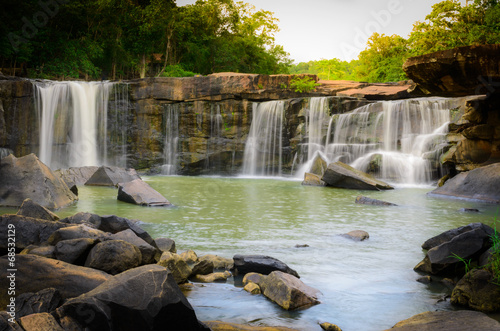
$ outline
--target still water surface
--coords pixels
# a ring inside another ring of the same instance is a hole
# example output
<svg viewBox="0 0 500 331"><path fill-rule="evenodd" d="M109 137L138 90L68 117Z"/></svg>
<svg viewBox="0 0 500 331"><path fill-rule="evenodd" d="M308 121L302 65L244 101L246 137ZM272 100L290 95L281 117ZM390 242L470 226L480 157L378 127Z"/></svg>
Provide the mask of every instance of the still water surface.
<svg viewBox="0 0 500 331"><path fill-rule="evenodd" d="M192 248L198 255L215 254L230 258L235 254L266 254L282 260L299 273L303 282L322 291L321 304L304 310L286 312L260 295L254 296L247 293L231 279L225 284L198 284L187 295L200 320L220 320L258 325L281 325L303 330L320 330L317 324L325 321L336 324L344 330L381 330L392 327L396 322L422 312L432 310L453 309L447 301L437 303L448 291L437 285L430 286L415 282L419 276L412 269L425 255L420 246L427 239L449 229L475 222L483 222L492 226L497 206L466 201L433 198L426 195L432 187L397 188L393 191L375 192L301 186L300 182L280 179L157 176L142 178L178 207L172 208L152 208L136 206L116 201L116 188L79 187L79 203L57 212L62 217L82 211L103 215L112 214L142 220L144 228L154 237L169 237L175 239L178 253ZM398 204L397 208L354 204L355 198L360 194ZM339 235L357 229L367 231L371 236L366 242L355 242ZM480 213L463 213L460 208L478 208ZM310 247L298 248L294 246L306 244ZM1 208L0 213L13 211Z"/></svg>

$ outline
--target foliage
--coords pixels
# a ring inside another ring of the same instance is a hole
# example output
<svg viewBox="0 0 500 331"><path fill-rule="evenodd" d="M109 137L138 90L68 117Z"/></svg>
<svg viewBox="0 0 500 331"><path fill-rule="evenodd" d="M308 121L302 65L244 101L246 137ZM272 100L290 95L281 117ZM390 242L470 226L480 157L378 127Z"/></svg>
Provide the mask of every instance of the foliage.
<svg viewBox="0 0 500 331"><path fill-rule="evenodd" d="M500 286L500 234L497 230L496 223L497 225L497 215L494 221L494 233L490 237L491 242L492 246L492 253L490 259L489 268L493 275L493 282Z"/></svg>
<svg viewBox="0 0 500 331"><path fill-rule="evenodd" d="M320 85L312 78L307 76L302 77L298 76L296 76L291 79L290 83L290 87L296 92L303 93L308 92L313 90L318 86Z"/></svg>
<svg viewBox="0 0 500 331"><path fill-rule="evenodd" d="M162 71L161 77L192 77L198 74L195 73L190 71L188 71L184 70L181 65L176 64L178 65L168 65L163 72Z"/></svg>

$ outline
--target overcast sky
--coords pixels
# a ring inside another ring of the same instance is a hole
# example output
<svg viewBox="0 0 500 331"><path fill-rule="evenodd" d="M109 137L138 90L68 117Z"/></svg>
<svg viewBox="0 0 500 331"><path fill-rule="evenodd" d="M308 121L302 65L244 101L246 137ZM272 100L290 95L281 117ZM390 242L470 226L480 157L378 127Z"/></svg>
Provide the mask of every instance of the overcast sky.
<svg viewBox="0 0 500 331"><path fill-rule="evenodd" d="M258 9L262 9L273 12L275 17L279 19L280 30L276 35L276 43L282 45L296 63L313 60L337 58L348 61L358 56L359 52L364 49L368 38L374 31L388 35L397 34L406 38L411 31L415 22L424 20L426 15L431 12L433 4L440 2L442 0L247 0L243 1L252 4ZM194 3L196 0L176 0L177 5L181 6Z"/></svg>

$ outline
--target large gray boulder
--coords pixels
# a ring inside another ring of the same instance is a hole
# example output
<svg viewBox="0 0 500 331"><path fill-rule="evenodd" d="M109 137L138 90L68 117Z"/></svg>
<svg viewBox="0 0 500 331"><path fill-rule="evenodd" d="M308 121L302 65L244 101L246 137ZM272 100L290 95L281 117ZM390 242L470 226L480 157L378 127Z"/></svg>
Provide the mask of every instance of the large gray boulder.
<svg viewBox="0 0 500 331"><path fill-rule="evenodd" d="M54 172L62 177L66 182L72 182L78 185L84 185L92 176L99 168L98 166L85 166L81 167L74 167L67 169L59 169Z"/></svg>
<svg viewBox="0 0 500 331"><path fill-rule="evenodd" d="M139 248L142 256L141 265L146 264L155 263L154 259L156 254L159 253L159 249L152 246L136 235L130 228L126 230L122 231L115 234L111 235L111 238L115 240L122 240L134 245Z"/></svg>
<svg viewBox="0 0 500 331"><path fill-rule="evenodd" d="M18 158L12 154L2 159L0 166L0 197L0 206L20 207L25 199L30 198L34 202L44 207L51 209L58 209L69 205L78 200L77 196L70 190L63 180L44 164L33 154Z"/></svg>
<svg viewBox="0 0 500 331"><path fill-rule="evenodd" d="M443 186L436 189L429 193L431 195L442 196L454 198L463 198L483 201L491 203L500 204L500 163L496 163L466 172L461 173L445 182Z"/></svg>
<svg viewBox="0 0 500 331"><path fill-rule="evenodd" d="M84 185L97 186L116 186L120 183L123 183L135 180L136 179L140 179L140 177L134 169L126 169L117 167L101 166L94 173L88 180Z"/></svg>
<svg viewBox="0 0 500 331"><path fill-rule="evenodd" d="M142 260L142 256L138 247L122 240L108 240L100 243L94 246L89 253L86 260L85 265L87 267L101 270L110 274L115 275L127 270L134 268L140 265Z"/></svg>
<svg viewBox="0 0 500 331"><path fill-rule="evenodd" d="M58 216L46 208L34 202L30 198L24 200L22 204L17 213L18 215L40 219L51 221L55 221L60 220Z"/></svg>
<svg viewBox="0 0 500 331"><path fill-rule="evenodd" d="M117 199L124 202L140 205L147 206L170 206L171 204L166 198L141 179L136 179L130 182L122 183L118 183L118 194Z"/></svg>
<svg viewBox="0 0 500 331"><path fill-rule="evenodd" d="M426 250L429 250L434 247L438 246L451 240L455 237L463 233L476 229L483 229L487 233L492 233L493 229L485 224L477 222L478 223L472 223L465 226L460 227L446 231L425 241L421 247Z"/></svg>
<svg viewBox="0 0 500 331"><path fill-rule="evenodd" d="M77 323L81 329L100 330L209 330L198 321L193 309L177 285L173 276L165 268L155 265L146 265L119 274L95 289L76 298L70 300L56 310L55 315L60 319L68 317Z"/></svg>
<svg viewBox="0 0 500 331"><path fill-rule="evenodd" d="M386 330L399 331L420 331L427 330L432 331L436 330L443 331L493 331L500 330L500 323L497 321L480 312L461 310L459 311L430 311L419 314L398 323L390 329Z"/></svg>
<svg viewBox="0 0 500 331"><path fill-rule="evenodd" d="M279 260L268 256L260 255L240 255L238 254L233 257L234 263L234 268L238 275L245 275L246 273L253 272L262 274L267 275L274 271L279 271L290 274L298 278L300 278L297 272L286 265L286 264Z"/></svg>
<svg viewBox="0 0 500 331"><path fill-rule="evenodd" d="M101 223L101 218L99 215L90 213L82 212L77 213L77 214L61 219L60 222L70 224L83 224L97 229L100 227Z"/></svg>
<svg viewBox="0 0 500 331"><path fill-rule="evenodd" d="M101 223L99 229L103 231L113 233L117 233L129 229L133 231L136 235L154 247L157 247L155 242L149 234L148 232L143 229L139 226L140 221L131 219L124 218L113 215L106 215L101 217Z"/></svg>
<svg viewBox="0 0 500 331"><path fill-rule="evenodd" d="M69 263L77 265L84 265L88 254L93 246L96 242L96 239L84 238L78 238L76 239L72 239L59 241L55 246L53 253L54 257L59 260Z"/></svg>
<svg viewBox="0 0 500 331"><path fill-rule="evenodd" d="M334 163L330 163L322 178L322 179L328 186L342 188L364 190L385 190L392 189L394 188L384 182L377 180L372 176L339 161Z"/></svg>
<svg viewBox="0 0 500 331"><path fill-rule="evenodd" d="M105 232L88 226L83 224L77 225L69 225L65 224L65 227L54 231L48 239L48 244L55 245L59 242L64 240L86 238L102 241L110 238L110 234Z"/></svg>
<svg viewBox="0 0 500 331"><path fill-rule="evenodd" d="M113 276L101 271L89 268L74 265L61 261L30 254L26 255L16 255L15 258L17 271L16 274L16 295L30 292L34 293L47 288L54 288L58 290L63 300L78 296L91 290ZM5 309L9 299L7 291L0 291L0 309ZM5 271L10 269L7 255L0 257L0 269ZM9 280L5 277L0 277L0 288L5 289L9 287Z"/></svg>

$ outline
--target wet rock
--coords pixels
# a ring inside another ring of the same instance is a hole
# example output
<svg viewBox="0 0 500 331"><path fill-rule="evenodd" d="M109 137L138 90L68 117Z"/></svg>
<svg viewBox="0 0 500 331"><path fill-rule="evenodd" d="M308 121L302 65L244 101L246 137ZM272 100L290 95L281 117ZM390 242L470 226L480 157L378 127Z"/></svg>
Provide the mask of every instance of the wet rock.
<svg viewBox="0 0 500 331"><path fill-rule="evenodd" d="M304 248L311 247L307 244L297 244L296 243L295 248Z"/></svg>
<svg viewBox="0 0 500 331"><path fill-rule="evenodd" d="M136 235L145 241L153 247L157 247L155 242L149 234L143 229L139 225L140 221L116 216L114 215L106 215L101 217L101 224L99 228L102 231L113 233L117 233L128 229L132 230Z"/></svg>
<svg viewBox="0 0 500 331"><path fill-rule="evenodd" d="M321 323L320 326L323 330L328 331L342 331L341 328L334 324L329 323L325 322L326 323Z"/></svg>
<svg viewBox="0 0 500 331"><path fill-rule="evenodd" d="M433 281L432 280L431 276L422 276L417 279L417 282L419 282L423 284L429 284Z"/></svg>
<svg viewBox="0 0 500 331"><path fill-rule="evenodd" d="M230 272L226 270L227 271L221 272L212 273L205 275L196 275L191 279L196 282L207 283L222 282L226 282L228 278L232 276Z"/></svg>
<svg viewBox="0 0 500 331"><path fill-rule="evenodd" d="M3 214L5 215L0 215L0 252L7 252L8 235L10 229L12 235L12 229L9 228L9 225L15 227L16 245L16 250L21 250L31 245L39 245L47 241L53 232L68 226L67 224L28 217L17 215Z"/></svg>
<svg viewBox="0 0 500 331"><path fill-rule="evenodd" d="M448 275L463 274L464 266L462 260L476 260L482 253L488 249L490 245L490 235L494 232L490 227L481 225L482 226L472 226L471 230L458 234L448 241L433 247L428 251L425 257L414 269L418 271L435 275ZM459 229L454 229L458 232L463 230Z"/></svg>
<svg viewBox="0 0 500 331"><path fill-rule="evenodd" d="M451 240L455 237L466 232L476 229L481 229L488 234L493 234L494 230L490 227L482 223L476 222L478 223L472 223L468 225L449 230L442 233L427 240L423 243L421 247L426 250L428 250L434 247L438 246Z"/></svg>
<svg viewBox="0 0 500 331"><path fill-rule="evenodd" d="M228 270L233 269L234 265L234 260L232 259L221 257L216 255L208 254L200 257L199 257L198 261L200 262L206 260L210 261L214 264L214 269L224 269Z"/></svg>
<svg viewBox="0 0 500 331"><path fill-rule="evenodd" d="M167 251L172 253L176 253L177 251L175 246L175 242L173 239L167 238L156 238L154 240L158 248L163 252L163 251Z"/></svg>
<svg viewBox="0 0 500 331"><path fill-rule="evenodd" d="M97 186L116 186L120 183L125 183L141 178L134 169L126 169L117 167L101 166L94 173L88 180L84 185Z"/></svg>
<svg viewBox="0 0 500 331"><path fill-rule="evenodd" d="M192 270L191 277L197 275L207 275L213 273L214 269L214 265L212 261L206 260L201 260L203 261L199 261L193 266Z"/></svg>
<svg viewBox="0 0 500 331"><path fill-rule="evenodd" d="M360 204L370 205L389 206L397 206L397 205L392 203L380 200L370 198L363 196L357 196L355 202L355 203Z"/></svg>
<svg viewBox="0 0 500 331"><path fill-rule="evenodd" d="M191 265L195 264L198 260L198 257L196 253L192 250L188 250L180 254L181 259L183 259L187 264Z"/></svg>
<svg viewBox="0 0 500 331"><path fill-rule="evenodd" d="M328 166L327 160L319 154L317 154L314 158L312 162L312 164L308 172L308 173L316 175L320 177L321 178L325 172Z"/></svg>
<svg viewBox="0 0 500 331"><path fill-rule="evenodd" d="M77 265L84 265L88 254L93 246L96 242L96 239L84 238L79 238L75 239L64 240L60 241L55 245L53 254L56 259L69 263Z"/></svg>
<svg viewBox="0 0 500 331"><path fill-rule="evenodd" d="M500 162L482 167L466 172L460 173L446 182L443 186L436 189L429 193L431 195L478 200L493 203L500 204Z"/></svg>
<svg viewBox="0 0 500 331"><path fill-rule="evenodd" d="M84 185L92 176L99 168L98 166L85 166L81 167L72 167L68 169L59 169L54 172L59 175L65 182L72 182L78 185Z"/></svg>
<svg viewBox="0 0 500 331"><path fill-rule="evenodd" d="M163 330L167 329L172 330L209 330L198 321L193 309L177 285L173 276L163 267L156 265L147 265L126 271L112 278L93 290L69 301L57 309L55 315L60 319L68 317L75 321L81 329L96 330ZM87 314L82 314L82 306Z"/></svg>
<svg viewBox="0 0 500 331"><path fill-rule="evenodd" d="M430 330L451 331L467 331L471 330L478 331L489 331L500 330L500 323L483 313L473 311L461 310L459 311L443 311L425 312L414 316L408 319L401 321L394 326L389 330L414 331Z"/></svg>
<svg viewBox="0 0 500 331"><path fill-rule="evenodd" d="M35 203L49 209L58 209L69 205L78 200L78 199L69 189L62 179L54 173L33 154L17 158L12 155L12 154L2 159L0 170L0 181L2 184L0 187L0 206L6 206L17 207L21 206L24 200L29 198Z"/></svg>
<svg viewBox="0 0 500 331"><path fill-rule="evenodd" d="M87 238L101 241L104 240L109 239L110 235L102 231L89 227L85 225L72 225L68 226L65 224L66 227L57 230L52 233L48 240L48 244L55 245L59 242L64 240L75 239Z"/></svg>
<svg viewBox="0 0 500 331"><path fill-rule="evenodd" d="M260 255L240 255L238 254L233 257L234 263L234 268L238 275L243 275L250 272L254 272L262 274L267 275L274 271L280 271L291 274L298 278L300 278L297 272L286 265L286 264L279 260L268 256Z"/></svg>
<svg viewBox="0 0 500 331"><path fill-rule="evenodd" d="M344 163L339 161L334 163L329 164L327 169L321 179L329 186L341 188L364 190L381 190L394 189L389 185L372 177L372 176L355 169Z"/></svg>
<svg viewBox="0 0 500 331"><path fill-rule="evenodd" d="M318 299L319 291L306 285L293 275L279 271L273 271L261 281L260 286L264 295L272 301L276 303L284 309L291 310L298 308L317 304L319 303Z"/></svg>
<svg viewBox="0 0 500 331"><path fill-rule="evenodd" d="M36 313L49 313L56 309L61 304L62 300L61 296L58 290L54 288L47 288L35 293L24 293L16 297L16 319L25 316Z"/></svg>
<svg viewBox="0 0 500 331"><path fill-rule="evenodd" d="M17 269L16 278L16 295L30 292L34 293L47 288L56 288L60 293L63 300L80 295L93 289L113 276L98 270L74 265L61 261L42 257L30 254L15 256ZM5 307L9 299L7 295L7 291L0 291L0 308ZM9 269L7 255L0 257L0 270L5 270ZM0 277L0 287L5 289L9 287L7 277Z"/></svg>
<svg viewBox="0 0 500 331"><path fill-rule="evenodd" d="M127 270L139 266L142 260L141 252L138 247L122 240L108 240L100 243L93 247L89 253L84 266L91 268L101 270L110 274L115 275Z"/></svg>
<svg viewBox="0 0 500 331"><path fill-rule="evenodd" d="M453 290L451 298L452 304L463 306L476 310L489 313L500 311L500 287L496 284L494 284L495 280L491 272L485 269L474 269L469 272L458 282Z"/></svg>
<svg viewBox="0 0 500 331"><path fill-rule="evenodd" d="M252 272L250 273L248 273L243 277L242 284L245 286L250 283L261 284L265 276L261 274Z"/></svg>
<svg viewBox="0 0 500 331"><path fill-rule="evenodd" d="M322 182L322 176L314 174L308 173L306 172L304 175L304 179L302 183L302 185L309 186L326 186L326 184L323 180Z"/></svg>
<svg viewBox="0 0 500 331"><path fill-rule="evenodd" d="M118 195L117 199L124 202L140 205L147 206L170 206L171 204L165 197L155 190L145 182L140 179L136 179L130 182L122 183L118 183Z"/></svg>
<svg viewBox="0 0 500 331"><path fill-rule="evenodd" d="M479 210L474 208L463 208L459 210L460 212L469 213L479 213Z"/></svg>
<svg viewBox="0 0 500 331"><path fill-rule="evenodd" d="M354 230L342 235L343 237L351 239L357 241L363 241L369 238L369 234L365 231L361 230Z"/></svg>
<svg viewBox="0 0 500 331"><path fill-rule="evenodd" d="M255 283L251 282L250 282L246 284L243 289L251 294L255 295L263 293L262 292L260 286Z"/></svg>
<svg viewBox="0 0 500 331"><path fill-rule="evenodd" d="M44 246L29 245L29 246L22 250L19 254L32 254L48 258L54 258L54 255L55 247L50 245Z"/></svg>
<svg viewBox="0 0 500 331"><path fill-rule="evenodd" d="M204 321L204 324L208 327L213 331L297 331L296 329L292 329L287 327L271 326L255 326L239 324L219 321Z"/></svg>
<svg viewBox="0 0 500 331"><path fill-rule="evenodd" d="M17 213L17 215L35 218L36 219L41 219L51 221L55 221L60 220L58 216L46 208L34 202L30 198L24 200L20 208Z"/></svg>
<svg viewBox="0 0 500 331"><path fill-rule="evenodd" d="M178 285L186 282L191 274L192 274L192 270L186 262L177 254L172 253L168 252L164 252L161 257L159 262L157 264L168 269L173 276Z"/></svg>
<svg viewBox="0 0 500 331"><path fill-rule="evenodd" d="M149 264L155 262L155 256L159 250L146 242L142 239L137 236L132 230L129 229L122 231L112 235L110 237L115 240L122 240L134 245L139 248L142 257L141 264Z"/></svg>
<svg viewBox="0 0 500 331"><path fill-rule="evenodd" d="M19 323L25 331L36 331L43 330L60 331L64 331L62 327L59 325L54 317L48 313L38 313L22 317L19 319Z"/></svg>
<svg viewBox="0 0 500 331"><path fill-rule="evenodd" d="M93 228L100 229L99 228L101 224L101 218L99 215L85 212L80 212L76 214L65 218L60 220L60 222L70 224L83 224Z"/></svg>

